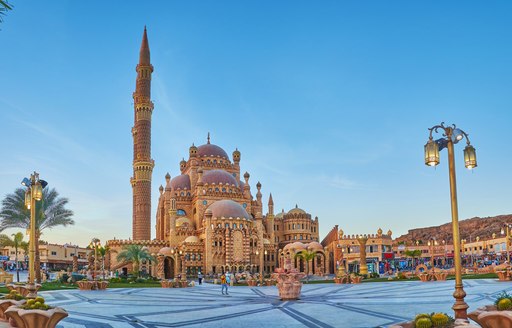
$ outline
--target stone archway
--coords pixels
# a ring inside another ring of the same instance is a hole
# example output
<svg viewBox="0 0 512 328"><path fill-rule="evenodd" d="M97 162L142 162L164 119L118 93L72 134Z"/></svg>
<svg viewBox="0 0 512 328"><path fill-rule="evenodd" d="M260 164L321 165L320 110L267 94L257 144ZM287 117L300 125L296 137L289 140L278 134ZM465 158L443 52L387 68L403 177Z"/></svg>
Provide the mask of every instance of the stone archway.
<svg viewBox="0 0 512 328"><path fill-rule="evenodd" d="M175 269L175 262L174 258L170 257L165 257L164 262L164 279L173 279L175 276L174 267Z"/></svg>

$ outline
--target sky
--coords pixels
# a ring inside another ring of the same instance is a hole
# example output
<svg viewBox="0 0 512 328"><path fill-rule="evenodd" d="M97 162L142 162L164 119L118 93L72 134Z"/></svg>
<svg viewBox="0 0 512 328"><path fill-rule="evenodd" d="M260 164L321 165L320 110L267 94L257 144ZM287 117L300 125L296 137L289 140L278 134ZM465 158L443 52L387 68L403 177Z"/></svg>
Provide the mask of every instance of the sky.
<svg viewBox="0 0 512 328"><path fill-rule="evenodd" d="M336 224L347 234L375 233L379 227L397 237L414 228L443 224L451 221L447 153L441 151L441 164L435 168L425 166L423 153L429 128L439 123L455 124L467 133L477 152L478 167L470 172L463 167L463 143L455 144L459 213L460 219L512 213L510 126L512 122L512 26L510 1L350 1L29 1L11 0L13 7L0 26L0 198L20 187L20 181L34 170L64 197L69 198L68 208L74 211L75 226L44 231L41 238L54 243L88 244L94 236L102 240L131 238L131 201L133 101L138 56L143 30L146 24L153 67L152 96L155 106L152 123L152 157L156 163L153 174L152 216L153 238L158 189L168 171L173 177L179 174L179 160L187 157L190 144L205 144L207 134L230 155L237 147L242 153L241 170L250 172L253 195L260 180L265 205L271 191L277 212L298 206L320 219L321 240Z"/></svg>

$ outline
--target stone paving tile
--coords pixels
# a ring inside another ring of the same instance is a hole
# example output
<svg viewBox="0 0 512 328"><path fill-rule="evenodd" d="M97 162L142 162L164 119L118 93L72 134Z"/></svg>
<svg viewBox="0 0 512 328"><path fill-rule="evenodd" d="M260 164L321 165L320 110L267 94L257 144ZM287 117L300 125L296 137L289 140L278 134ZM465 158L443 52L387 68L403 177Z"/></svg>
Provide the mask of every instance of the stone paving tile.
<svg viewBox="0 0 512 328"><path fill-rule="evenodd" d="M230 296L221 295L219 286L206 284L192 288L176 289L149 288L145 289L109 289L105 291L80 291L74 290L41 292L49 304L63 306L71 315L59 323L59 328L123 328L127 327L146 328L185 327L239 327L243 328L262 327L315 327L368 328L383 327L412 318L418 313L439 311L452 314L454 281L438 282L401 281L397 282L369 283L354 285L314 284L305 285L299 301L280 302L276 287L233 287L229 289ZM512 294L512 283L489 280L464 280L467 301L471 311L479 306L492 303L498 293L505 290Z"/></svg>

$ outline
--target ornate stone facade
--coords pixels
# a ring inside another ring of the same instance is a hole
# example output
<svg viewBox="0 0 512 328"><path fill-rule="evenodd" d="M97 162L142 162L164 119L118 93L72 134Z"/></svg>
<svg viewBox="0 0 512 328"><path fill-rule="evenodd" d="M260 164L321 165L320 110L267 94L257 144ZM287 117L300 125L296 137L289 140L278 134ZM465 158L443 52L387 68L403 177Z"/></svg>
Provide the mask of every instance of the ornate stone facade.
<svg viewBox="0 0 512 328"><path fill-rule="evenodd" d="M270 194L268 205L268 213L264 215L260 182L256 183L256 194L254 198L249 181L250 175L246 171L242 176L240 166L241 152L235 148L230 159L224 149L211 143L209 133L206 144L198 146L192 145L189 149L188 159L179 163L179 175L172 178L169 172L165 177L165 183L159 189L160 194L156 214L156 239L150 240L150 218L151 177L154 163L151 157L151 117L153 105L150 99L151 75L154 67L150 64L149 47L145 29L137 68L137 86L134 94L135 112L135 125L132 131L134 143L134 176L131 180L133 188L133 240L112 240L108 242L111 249L112 270L122 269L126 271L130 268L129 264L117 263L114 256L124 245L135 244L144 245L158 259L158 263L143 264L142 269L161 278L196 276L199 271L205 274L221 273L229 270L233 272L247 271L265 273L272 273L279 262L279 249L297 241L318 242L318 218L312 220L310 215L298 207L274 217L274 202Z"/></svg>

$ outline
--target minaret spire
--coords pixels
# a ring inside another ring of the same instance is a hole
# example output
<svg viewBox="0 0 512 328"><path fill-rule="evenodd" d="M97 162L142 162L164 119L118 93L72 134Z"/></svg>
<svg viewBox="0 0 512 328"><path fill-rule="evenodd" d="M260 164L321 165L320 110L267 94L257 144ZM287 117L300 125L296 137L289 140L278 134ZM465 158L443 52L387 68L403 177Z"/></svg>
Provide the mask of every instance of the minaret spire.
<svg viewBox="0 0 512 328"><path fill-rule="evenodd" d="M207 139L207 144L210 144L210 132L208 132Z"/></svg>
<svg viewBox="0 0 512 328"><path fill-rule="evenodd" d="M154 106L151 100L151 75L153 71L153 67L150 63L150 53L146 27L145 26L140 50L139 63L136 67L137 75L135 92L133 93L135 117L132 132L134 145L133 170L133 176L131 180L133 195L133 219L132 234L133 240L151 240L151 184L154 162L151 158L151 123L152 113Z"/></svg>

